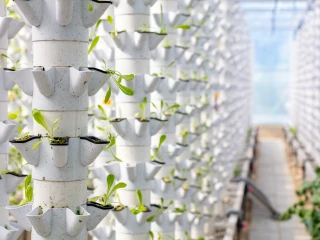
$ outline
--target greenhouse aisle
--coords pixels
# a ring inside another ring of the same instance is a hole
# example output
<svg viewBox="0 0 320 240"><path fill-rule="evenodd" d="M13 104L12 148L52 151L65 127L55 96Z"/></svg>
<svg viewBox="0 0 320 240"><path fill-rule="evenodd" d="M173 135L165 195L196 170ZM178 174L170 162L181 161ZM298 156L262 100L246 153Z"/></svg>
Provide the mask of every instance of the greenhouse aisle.
<svg viewBox="0 0 320 240"><path fill-rule="evenodd" d="M274 129L271 131L261 128L259 136L259 154L255 166L257 172L256 183L259 188L267 195L276 209L281 212L287 209L296 200L294 184L293 183L286 160L285 146L283 141L281 127ZM306 232L304 226L299 219L295 218L287 222L283 222L272 220L267 209L256 201L254 201L252 207L250 231L249 240L307 240L311 239Z"/></svg>

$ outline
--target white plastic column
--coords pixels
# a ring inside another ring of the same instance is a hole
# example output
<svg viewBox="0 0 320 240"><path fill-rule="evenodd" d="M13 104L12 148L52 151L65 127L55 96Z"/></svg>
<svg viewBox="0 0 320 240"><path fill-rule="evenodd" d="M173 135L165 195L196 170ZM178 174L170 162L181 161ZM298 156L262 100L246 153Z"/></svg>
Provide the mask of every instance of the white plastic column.
<svg viewBox="0 0 320 240"><path fill-rule="evenodd" d="M14 136L17 131L19 124L7 120L8 112L8 91L16 84L8 78L5 70L7 66L7 59L3 57L0 57L0 63L1 67L0 72L0 141L0 239L7 240L15 240L19 237L23 230L18 224L9 221L8 216L8 212L5 207L9 205L9 195L16 190L19 184L24 178L24 176L19 176L11 173L3 174L7 169L8 165L8 140ZM0 1L0 54L7 54L8 44L8 40L13 38L19 31L23 27L24 23L12 18L6 17L7 13L5 1Z"/></svg>
<svg viewBox="0 0 320 240"><path fill-rule="evenodd" d="M26 21L32 25L34 68L10 73L10 78L16 82L25 93L33 97L33 108L39 109L42 113L48 126L51 126L56 119L63 118L58 124L59 128L55 133L55 137L69 137L64 145L51 145L45 138L36 150L32 150L33 144L41 139L36 137L23 142L13 142L14 146L20 151L28 163L34 166L32 173L34 192L33 203L18 207L11 207L10 212L27 231L32 230L32 239L87 239L87 231L94 229L97 225L110 210L110 208L93 206L87 203L87 185L88 165L92 163L106 145L106 141L95 142L87 136L88 102L88 97L94 95L110 77L97 71L91 71L86 68L89 37L88 28L94 25L111 3L107 1L71 0L33 0L29 1L15 0L17 5ZM45 136L46 132L39 124L35 123L33 134ZM89 5L93 8L89 10ZM77 211L81 212L78 216Z"/></svg>
<svg viewBox="0 0 320 240"><path fill-rule="evenodd" d="M134 96L128 96L119 91L115 98L116 106L116 115L118 119L111 123L118 134L116 151L117 157L124 161L121 163L111 163L105 166L109 173L113 173L117 179L127 183L127 187L118 191L120 197L120 201L127 207L120 212L113 212L117 220L115 228L117 240L149 240L150 223L146 222L147 217L151 213L141 213L137 215L131 214L129 209L138 205L138 201L136 195L136 190L141 190L143 196L144 204L150 208L151 181L156 173L160 170L162 164L151 162L150 154L151 136L156 134L164 123L163 119L150 119L150 93L156 89L161 81L160 77L150 75L150 54L151 50L155 49L159 43L165 36L152 32L142 32L138 29L144 24L149 25L150 19L150 8L156 1L146 0L138 0L134 1L120 0L115 4L115 27L117 31L117 36L112 37L112 34L104 40L115 49L115 68L123 74L135 74L134 80L123 83L135 91ZM140 112L139 106L145 97L147 101L146 108L146 115L147 121L142 121L135 117L136 113Z"/></svg>

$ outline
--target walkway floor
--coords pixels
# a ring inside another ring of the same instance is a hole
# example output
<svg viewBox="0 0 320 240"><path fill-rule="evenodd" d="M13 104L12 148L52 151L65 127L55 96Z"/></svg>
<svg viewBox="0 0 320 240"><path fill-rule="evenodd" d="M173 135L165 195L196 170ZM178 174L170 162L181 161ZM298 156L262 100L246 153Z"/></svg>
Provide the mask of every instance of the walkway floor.
<svg viewBox="0 0 320 240"><path fill-rule="evenodd" d="M259 155L257 163L256 161L257 173L256 184L269 198L278 211L282 212L288 208L297 199L295 194L294 185L287 165L284 144L280 139L261 139L259 145ZM306 233L305 228L298 218L295 218L287 222L283 222L272 220L268 211L264 206L260 205L257 201L253 201L250 228L249 240L311 240L310 236Z"/></svg>

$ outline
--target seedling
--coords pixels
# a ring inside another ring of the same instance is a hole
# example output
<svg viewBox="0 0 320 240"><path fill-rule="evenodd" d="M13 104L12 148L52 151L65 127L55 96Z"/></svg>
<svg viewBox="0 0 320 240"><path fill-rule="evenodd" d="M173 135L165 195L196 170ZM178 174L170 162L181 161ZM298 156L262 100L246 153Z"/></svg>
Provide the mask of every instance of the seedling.
<svg viewBox="0 0 320 240"><path fill-rule="evenodd" d="M197 71L193 71L192 74L191 79L195 81L200 81L200 78Z"/></svg>
<svg viewBox="0 0 320 240"><path fill-rule="evenodd" d="M169 77L173 78L174 77L170 74L166 73L166 72L169 68L175 64L175 61L172 62L167 66L165 68L161 68L159 73L152 73L153 76L162 77L167 77L165 76Z"/></svg>
<svg viewBox="0 0 320 240"><path fill-rule="evenodd" d="M166 211L167 208L168 210L169 206L173 205L173 201L170 201L167 207L164 206L164 200L165 199L161 198L161 205L160 203L159 207L153 215L148 218L147 217L147 222L153 222L159 214L160 214Z"/></svg>
<svg viewBox="0 0 320 240"><path fill-rule="evenodd" d="M320 183L320 168L316 168L316 177L313 181L309 182L304 182L301 186L296 192L299 198L299 200L291 206L282 214L280 219L284 221L291 219L293 215L297 215L300 219L305 225L307 230L310 234L313 240L319 239L320 233L319 223L320 221L319 209L320 203L320 193L319 189Z"/></svg>
<svg viewBox="0 0 320 240"><path fill-rule="evenodd" d="M169 105L169 104L165 102L162 100L161 100L159 109L154 103L151 103L154 108L158 111L159 118L162 118L163 115L170 116L171 116L177 111L180 106L179 104L174 104L170 106Z"/></svg>
<svg viewBox="0 0 320 240"><path fill-rule="evenodd" d="M16 148L12 147L11 149L10 147L9 156L9 165L12 165L14 163L19 171L17 173L21 174L21 169L22 169L24 165L23 164L23 159L21 153L16 150Z"/></svg>
<svg viewBox="0 0 320 240"><path fill-rule="evenodd" d="M20 202L19 206L21 206L25 205L30 202L32 202L33 198L33 187L31 185L32 175L29 175L25 178L24 183L24 196L25 198Z"/></svg>
<svg viewBox="0 0 320 240"><path fill-rule="evenodd" d="M139 205L131 209L130 210L131 213L136 215L142 212L144 212L148 211L148 208L144 205L143 200L142 194L140 190L136 190L136 194L139 204Z"/></svg>
<svg viewBox="0 0 320 240"><path fill-rule="evenodd" d="M158 33L163 34L167 34L168 32L169 31L173 29L182 29L186 30L190 29L190 25L186 25L184 24L176 26L171 29L167 30L166 25L164 21L163 12L162 3L160 6L160 32Z"/></svg>
<svg viewBox="0 0 320 240"><path fill-rule="evenodd" d="M106 139L107 138L108 140L111 131L112 129L111 125L109 125L105 127L100 126L96 126L96 128L100 131L104 133Z"/></svg>
<svg viewBox="0 0 320 240"><path fill-rule="evenodd" d="M22 169L24 166L24 164L22 164L19 162L14 162L14 163L16 167L15 169L11 170L2 170L1 173L3 175L10 173L13 173L17 175L21 175L22 173Z"/></svg>
<svg viewBox="0 0 320 240"><path fill-rule="evenodd" d="M114 161L121 162L122 162L122 160L118 158L115 154L112 149L112 145L113 147L116 143L116 137L115 137L111 134L109 134L109 142L110 142L108 146L105 148L104 149L105 151L109 151L112 155L114 159Z"/></svg>
<svg viewBox="0 0 320 240"><path fill-rule="evenodd" d="M241 169L238 167L237 166L234 170L233 175L234 173L234 177L238 177L241 173Z"/></svg>
<svg viewBox="0 0 320 240"><path fill-rule="evenodd" d="M170 177L172 184L172 185L175 189L176 185L176 182L179 181L184 181L187 179L185 178L184 177L185 173L183 172L187 169L182 169L182 175L181 177L175 176L175 171L177 171L173 168L170 172Z"/></svg>
<svg viewBox="0 0 320 240"><path fill-rule="evenodd" d="M18 141L23 141L28 139L32 136L30 136L30 132L23 133L23 127L20 125L17 130L17 136L14 138Z"/></svg>
<svg viewBox="0 0 320 240"><path fill-rule="evenodd" d="M122 80L130 81L134 79L134 74L130 74L124 75L119 72L115 70L110 69L106 69L106 63L103 59L102 61L104 65L104 71L105 71L112 76L111 77L114 81L118 87L123 93L127 95L132 96L134 95L134 91L131 89L121 84ZM104 102L107 103L109 100L111 96L112 90L111 85L110 85L105 96Z"/></svg>
<svg viewBox="0 0 320 240"><path fill-rule="evenodd" d="M163 12L163 8L161 3L160 8L160 15L161 13L160 18L160 34L167 34L168 32L166 28L166 24L164 23Z"/></svg>
<svg viewBox="0 0 320 240"><path fill-rule="evenodd" d="M180 76L180 79L186 81L188 80L188 76L185 72L181 71L180 74L181 78Z"/></svg>
<svg viewBox="0 0 320 240"><path fill-rule="evenodd" d="M93 7L91 3L88 3L88 7L87 8L89 12L92 12L93 11Z"/></svg>
<svg viewBox="0 0 320 240"><path fill-rule="evenodd" d="M140 112L136 113L135 116L136 117L142 116L140 118L140 121L147 121L146 115L147 103L147 99L145 96L142 102L141 102L139 106L140 108Z"/></svg>
<svg viewBox="0 0 320 240"><path fill-rule="evenodd" d="M66 140L62 138L56 139L54 137L54 132L60 128L55 126L57 125L57 123L63 118L59 118L54 121L50 129L45 121L43 116L41 112L37 109L35 107L32 111L32 114L35 121L45 129L47 133L46 137L48 137L50 143L62 144L65 143ZM39 141L35 143L32 148L34 150L39 146L42 141Z"/></svg>
<svg viewBox="0 0 320 240"><path fill-rule="evenodd" d="M161 135L159 141L158 145L155 150L155 154L151 156L151 159L154 160L158 160L162 161L162 159L163 158L159 157L159 152L161 147L163 143L166 139L166 135Z"/></svg>
<svg viewBox="0 0 320 240"><path fill-rule="evenodd" d="M208 161L207 160L205 164L206 168L206 169L210 169L210 167L213 161L214 157L215 156L211 156Z"/></svg>
<svg viewBox="0 0 320 240"><path fill-rule="evenodd" d="M199 169L193 169L193 170L196 174L197 176L202 177L205 175L206 171L207 170Z"/></svg>
<svg viewBox="0 0 320 240"><path fill-rule="evenodd" d="M294 127L290 127L289 130L294 136L296 136L298 132L296 128ZM248 132L250 129L250 134L251 136L252 129L253 128L249 128Z"/></svg>
<svg viewBox="0 0 320 240"><path fill-rule="evenodd" d="M200 80L204 82L208 82L209 77L207 76L209 75L206 75L202 76Z"/></svg>
<svg viewBox="0 0 320 240"><path fill-rule="evenodd" d="M84 214L84 212L81 213L79 208L78 210L77 208L76 215L79 215L80 216Z"/></svg>
<svg viewBox="0 0 320 240"><path fill-rule="evenodd" d="M104 109L101 105L98 105L98 108L101 114L102 115L96 115L96 117L100 120L104 120L106 121L111 119L111 117L108 117Z"/></svg>
<svg viewBox="0 0 320 240"><path fill-rule="evenodd" d="M172 44L171 45L171 41L169 39L165 39L163 42L162 46L165 48L170 48Z"/></svg>
<svg viewBox="0 0 320 240"><path fill-rule="evenodd" d="M151 26L145 23L142 23L142 25L139 29L139 31L144 32L150 32L151 27L149 27Z"/></svg>
<svg viewBox="0 0 320 240"><path fill-rule="evenodd" d="M14 70L14 71L18 69L19 68L19 64L20 60L15 61L11 58L5 54L1 54L1 56L10 60L13 66L12 65L12 70Z"/></svg>
<svg viewBox="0 0 320 240"><path fill-rule="evenodd" d="M183 204L182 208L177 208L172 212L177 213L183 213L187 211L186 204Z"/></svg>
<svg viewBox="0 0 320 240"><path fill-rule="evenodd" d="M102 203L104 206L111 205L114 203L111 199L112 196L115 191L119 189L125 188L128 185L122 182L117 183L114 187L115 176L113 174L109 174L106 179L107 185L107 189L106 193L101 196L99 196L89 199L89 201L96 202L98 201Z"/></svg>
<svg viewBox="0 0 320 240"><path fill-rule="evenodd" d="M111 37L114 38L119 38L118 32L115 27L115 23L112 17L113 16L108 15L107 20L111 25L113 25L114 30L111 32Z"/></svg>
<svg viewBox="0 0 320 240"><path fill-rule="evenodd" d="M180 134L182 138L182 144L187 145L188 143L188 141L189 131L185 130L182 130L182 132Z"/></svg>
<svg viewBox="0 0 320 240"><path fill-rule="evenodd" d="M119 34L115 27L115 23L112 17L113 16L108 15L107 20L113 27L114 31L113 29L110 34L113 39L115 38L119 38Z"/></svg>

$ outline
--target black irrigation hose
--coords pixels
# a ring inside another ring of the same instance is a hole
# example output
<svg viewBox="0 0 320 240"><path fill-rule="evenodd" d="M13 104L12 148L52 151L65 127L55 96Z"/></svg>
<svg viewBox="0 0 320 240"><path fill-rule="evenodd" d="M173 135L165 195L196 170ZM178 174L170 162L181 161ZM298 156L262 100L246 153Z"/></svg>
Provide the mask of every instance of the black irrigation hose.
<svg viewBox="0 0 320 240"><path fill-rule="evenodd" d="M249 186L254 190L250 193L254 196L262 203L264 204L271 213L272 214L272 218L276 220L280 220L280 215L281 215L272 205L270 201L266 195L254 184L253 185L252 181L246 178L240 177L233 179L232 182L243 182L247 185L245 186Z"/></svg>

